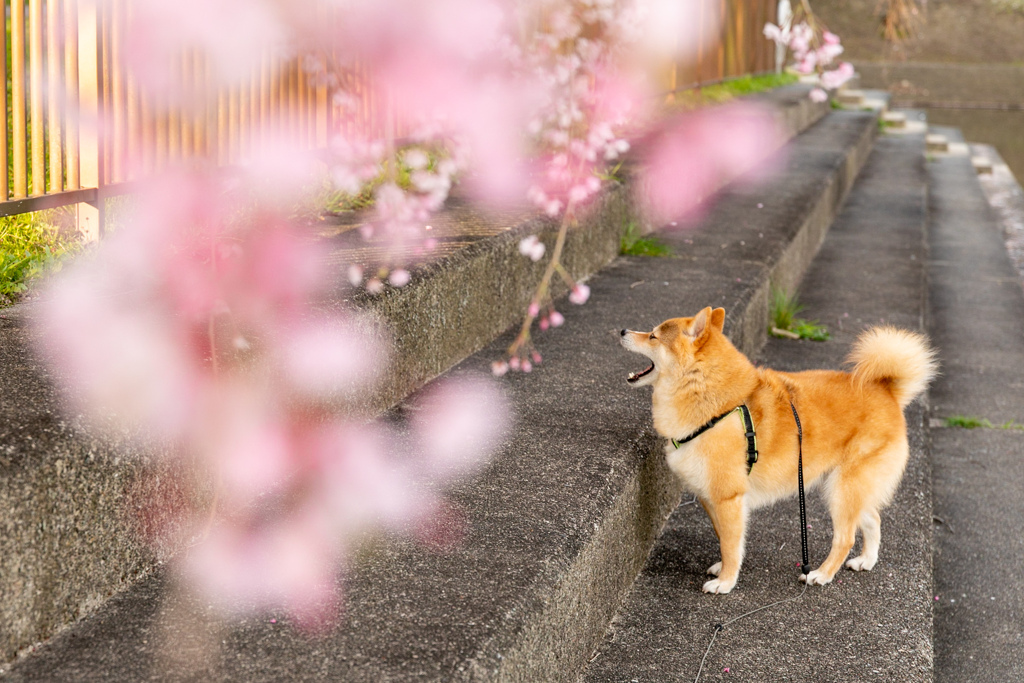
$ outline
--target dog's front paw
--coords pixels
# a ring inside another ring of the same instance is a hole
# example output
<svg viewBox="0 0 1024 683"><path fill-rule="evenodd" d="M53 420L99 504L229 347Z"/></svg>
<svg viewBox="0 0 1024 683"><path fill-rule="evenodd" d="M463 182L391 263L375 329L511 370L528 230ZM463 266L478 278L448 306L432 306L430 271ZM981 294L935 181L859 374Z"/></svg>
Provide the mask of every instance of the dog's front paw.
<svg viewBox="0 0 1024 683"><path fill-rule="evenodd" d="M807 583L809 585L825 585L831 582L833 577L826 574L819 570L813 570L807 575L801 575L800 580Z"/></svg>
<svg viewBox="0 0 1024 683"><path fill-rule="evenodd" d="M729 593L736 584L736 580L734 579L730 581L718 578L707 581L703 586L703 592L707 593L722 594Z"/></svg>
<svg viewBox="0 0 1024 683"><path fill-rule="evenodd" d="M706 571L707 575L719 576L722 568L722 563L723 562L719 561L709 567Z"/></svg>
<svg viewBox="0 0 1024 683"><path fill-rule="evenodd" d="M877 558L871 558L860 555L846 562L845 566L855 571L869 571L874 568L877 562Z"/></svg>

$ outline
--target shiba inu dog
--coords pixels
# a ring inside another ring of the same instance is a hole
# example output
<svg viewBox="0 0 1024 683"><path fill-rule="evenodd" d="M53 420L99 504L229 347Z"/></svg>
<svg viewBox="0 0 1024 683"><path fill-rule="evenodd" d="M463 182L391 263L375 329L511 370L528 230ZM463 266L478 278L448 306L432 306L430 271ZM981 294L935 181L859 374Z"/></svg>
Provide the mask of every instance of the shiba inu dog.
<svg viewBox="0 0 1024 683"><path fill-rule="evenodd" d="M751 511L796 493L798 478L798 433L793 406L803 426L802 452L805 482L820 484L832 518L834 533L830 554L818 568L800 577L810 585L827 585L843 564L856 571L871 570L877 562L880 543L880 509L892 500L910 456L903 409L924 391L938 370L935 355L922 335L891 327L876 327L861 333L849 356L850 372L818 370L791 373L756 367L722 334L726 311L708 307L692 317L668 319L649 332L621 330L621 345L650 359L649 368L628 375L631 386L653 386L653 421L657 432L671 441L666 445L667 465L698 496L720 541L721 559L706 570L715 577L703 584L704 593L728 593L736 584L743 557L747 517ZM861 554L847 561L858 528L864 538ZM747 406L755 437L749 439L740 406ZM749 457L750 444L756 439L757 452Z"/></svg>

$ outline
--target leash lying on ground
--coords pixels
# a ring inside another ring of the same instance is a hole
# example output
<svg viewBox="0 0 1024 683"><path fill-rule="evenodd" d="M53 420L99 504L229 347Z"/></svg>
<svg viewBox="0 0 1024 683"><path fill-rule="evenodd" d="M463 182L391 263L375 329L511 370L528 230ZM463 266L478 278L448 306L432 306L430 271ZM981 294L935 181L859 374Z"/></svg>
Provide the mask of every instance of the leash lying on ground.
<svg viewBox="0 0 1024 683"><path fill-rule="evenodd" d="M797 411L791 399L790 405L797 426L798 444L798 491L801 534L802 557L801 572L806 577L810 571L807 532L805 494L802 461L802 425ZM775 606L796 600L802 597L808 588L806 582L799 595L776 601L716 625L712 638L702 658L694 683L699 683L700 678L708 655L719 633L727 626L746 617ZM748 474L756 458L756 441L752 440L754 430L746 406L743 405L748 444L755 444L752 446L748 445ZM699 433L709 428L726 415L722 415L697 432ZM749 453L752 448L754 452L753 463L749 458ZM688 438L695 438L696 433Z"/></svg>

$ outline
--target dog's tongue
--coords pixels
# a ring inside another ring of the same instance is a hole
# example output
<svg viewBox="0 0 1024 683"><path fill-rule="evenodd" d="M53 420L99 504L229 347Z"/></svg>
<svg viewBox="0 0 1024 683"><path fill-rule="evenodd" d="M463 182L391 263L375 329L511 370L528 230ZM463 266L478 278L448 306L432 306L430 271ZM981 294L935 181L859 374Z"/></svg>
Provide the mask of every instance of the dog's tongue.
<svg viewBox="0 0 1024 683"><path fill-rule="evenodd" d="M655 367L653 362L648 368L638 373L630 373L627 379L627 381L631 383L635 382L644 376L650 373Z"/></svg>

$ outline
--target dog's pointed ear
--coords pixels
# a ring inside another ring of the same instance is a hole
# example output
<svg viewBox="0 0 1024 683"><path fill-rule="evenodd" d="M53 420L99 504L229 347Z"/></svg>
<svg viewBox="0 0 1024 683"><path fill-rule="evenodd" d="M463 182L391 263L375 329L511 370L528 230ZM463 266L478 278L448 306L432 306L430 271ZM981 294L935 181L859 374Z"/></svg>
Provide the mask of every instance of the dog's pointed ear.
<svg viewBox="0 0 1024 683"><path fill-rule="evenodd" d="M725 317L725 312L724 308L715 308L711 313L711 326L715 328L717 331L722 332L724 327Z"/></svg>
<svg viewBox="0 0 1024 683"><path fill-rule="evenodd" d="M691 330L692 337L700 343L704 341L709 332L709 324L711 321L713 313L711 307L707 307L702 310L694 317Z"/></svg>

